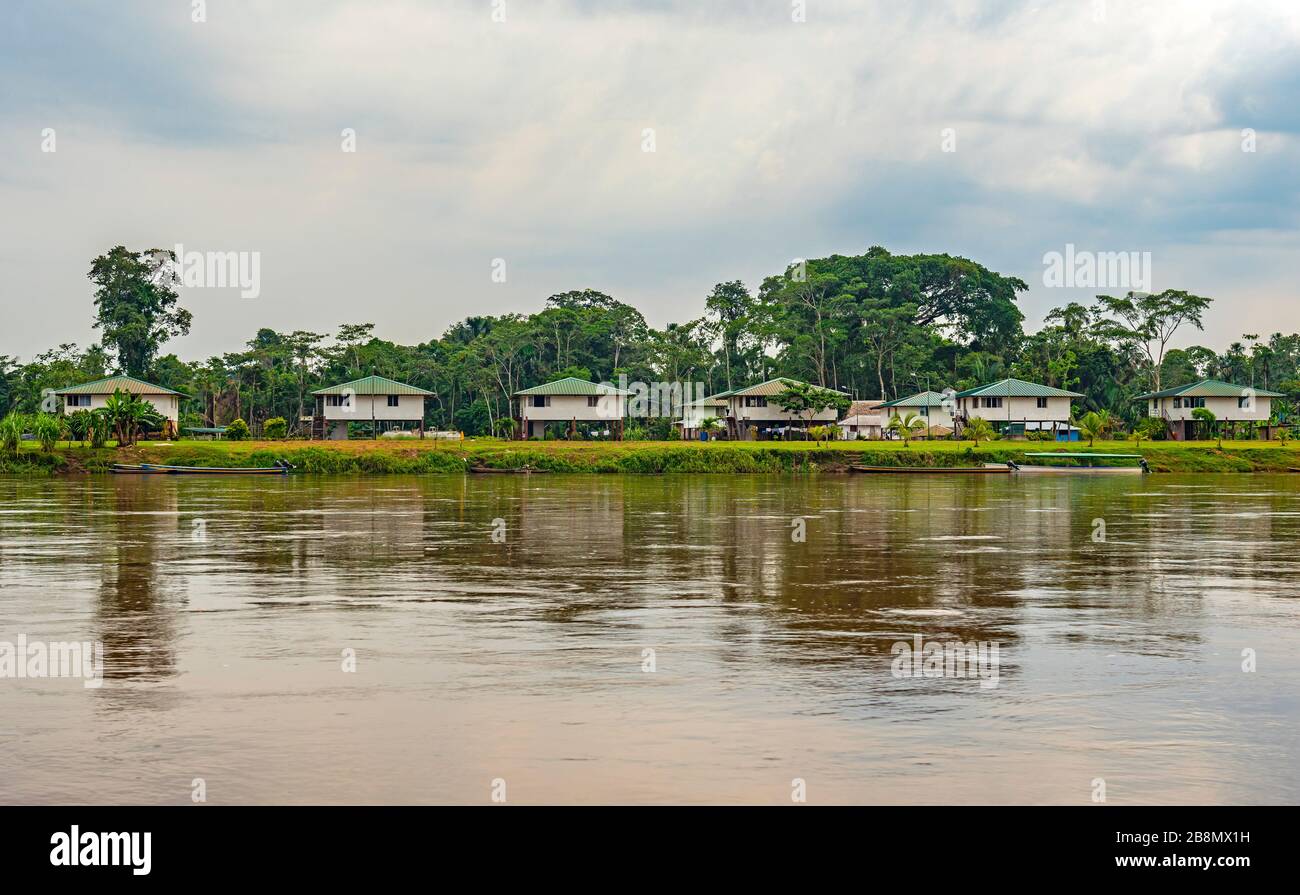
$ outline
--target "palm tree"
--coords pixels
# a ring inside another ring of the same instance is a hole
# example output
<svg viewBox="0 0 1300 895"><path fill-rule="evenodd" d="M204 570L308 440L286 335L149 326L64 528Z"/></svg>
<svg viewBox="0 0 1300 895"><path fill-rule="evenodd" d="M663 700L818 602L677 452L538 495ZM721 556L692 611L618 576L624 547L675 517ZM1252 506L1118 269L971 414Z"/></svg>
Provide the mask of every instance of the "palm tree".
<svg viewBox="0 0 1300 895"><path fill-rule="evenodd" d="M992 440L995 434L992 425L985 419L981 417L976 417L970 421L965 428L964 433L974 444L977 447L981 440Z"/></svg>
<svg viewBox="0 0 1300 895"><path fill-rule="evenodd" d="M1095 439L1104 435L1108 420L1096 412L1091 411L1075 422L1083 435L1089 439L1089 448L1094 445Z"/></svg>
<svg viewBox="0 0 1300 895"><path fill-rule="evenodd" d="M1101 425L1101 432L1108 435L1112 430L1114 426L1114 422L1108 409L1102 409L1095 413Z"/></svg>
<svg viewBox="0 0 1300 895"><path fill-rule="evenodd" d="M97 411L107 418L112 427L119 446L126 446L133 443L138 432L145 426L156 426L160 424L161 417L150 403L133 394L115 390L114 394L105 399L105 406Z"/></svg>
<svg viewBox="0 0 1300 895"><path fill-rule="evenodd" d="M906 448L914 432L925 427L925 423L915 414L908 414L906 418L902 419L897 415L893 416L888 426L888 430L897 434L901 437Z"/></svg>

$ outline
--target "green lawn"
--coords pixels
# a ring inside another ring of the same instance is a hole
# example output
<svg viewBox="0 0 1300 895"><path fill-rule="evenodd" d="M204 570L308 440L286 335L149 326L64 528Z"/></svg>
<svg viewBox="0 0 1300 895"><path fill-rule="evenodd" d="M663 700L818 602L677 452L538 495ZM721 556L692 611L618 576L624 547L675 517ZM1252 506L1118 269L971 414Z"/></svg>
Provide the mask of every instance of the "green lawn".
<svg viewBox="0 0 1300 895"><path fill-rule="evenodd" d="M461 441L363 440L336 442L274 441L143 441L131 447L94 449L63 443L52 453L43 453L34 442L23 443L17 457L0 458L0 471L42 474L106 471L113 462L144 462L215 466L261 466L283 458L305 472L334 473L459 473L471 466L514 468L525 466L559 472L704 473L841 472L851 465L949 466L1023 460L1026 452L1056 451L1143 454L1153 470L1192 472L1283 471L1300 466L1300 442L1225 441L1221 450L1216 442L1165 442L1099 441L1091 448L1084 442L993 441L974 446L969 442L916 440L905 446L901 441L775 442L511 441L484 438Z"/></svg>

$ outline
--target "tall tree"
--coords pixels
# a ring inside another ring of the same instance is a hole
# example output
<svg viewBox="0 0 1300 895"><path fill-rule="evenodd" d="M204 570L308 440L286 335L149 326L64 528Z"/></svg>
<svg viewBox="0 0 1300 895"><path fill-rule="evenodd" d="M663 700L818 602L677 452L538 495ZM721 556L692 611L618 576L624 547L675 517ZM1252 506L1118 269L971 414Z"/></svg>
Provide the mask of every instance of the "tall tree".
<svg viewBox="0 0 1300 895"><path fill-rule="evenodd" d="M725 385L728 390L734 388L733 367L740 359L742 341L747 338L746 323L753 311L754 299L741 281L737 280L717 284L705 301L707 332L719 343L723 354Z"/></svg>
<svg viewBox="0 0 1300 895"><path fill-rule="evenodd" d="M1167 290L1157 294L1142 294L1131 292L1122 297L1099 295L1097 300L1103 313L1111 316L1102 319L1100 326L1102 332L1119 343L1129 345L1136 349L1149 376L1153 391L1160 391L1162 387L1161 369L1167 345L1179 329L1187 323L1203 330L1203 314L1213 300L1181 290Z"/></svg>
<svg viewBox="0 0 1300 895"><path fill-rule="evenodd" d="M341 324L335 339L342 346L345 359L350 360L349 374L361 375L360 346L372 339L375 323L364 323L360 324Z"/></svg>
<svg viewBox="0 0 1300 895"><path fill-rule="evenodd" d="M173 251L155 249L143 252L133 252L120 245L93 260L88 277L96 286L94 302L96 309L94 327L103 330L102 344L115 352L118 367L128 375L144 378L161 345L171 337L188 334L192 318L190 312L178 306L178 296L173 287L178 284Z"/></svg>

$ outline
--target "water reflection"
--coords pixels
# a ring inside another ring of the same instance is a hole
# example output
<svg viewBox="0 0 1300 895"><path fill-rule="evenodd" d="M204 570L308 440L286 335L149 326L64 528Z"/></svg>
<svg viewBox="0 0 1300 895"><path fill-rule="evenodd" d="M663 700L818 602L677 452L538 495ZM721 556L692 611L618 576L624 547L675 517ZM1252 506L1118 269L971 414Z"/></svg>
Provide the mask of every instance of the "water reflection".
<svg viewBox="0 0 1300 895"><path fill-rule="evenodd" d="M1119 779L1119 801L1284 800L1300 797L1292 738L1300 669L1293 542L1300 531L1300 495L1293 477L1052 478L470 476L260 480L108 477L59 481L0 479L0 590L5 632L104 641L109 681L101 691L78 690L61 681L3 682L0 708L20 729L0 763L0 791L6 800L178 801L169 784L214 766L234 801L476 801L479 776L509 770L535 801L781 801L780 774L820 775L843 801L1085 801L1093 775ZM1002 666L995 691L958 679L897 679L890 673L892 645L912 638L999 643ZM85 763L110 741L120 762L90 773ZM1258 674L1240 672L1242 648L1267 654ZM356 674L339 668L344 649L359 657ZM38 732L26 728L38 703L47 718Z"/></svg>
<svg viewBox="0 0 1300 895"><path fill-rule="evenodd" d="M177 615L184 601L184 588L178 587L171 564L180 550L178 497L175 490L143 487L143 481L123 479L119 485L95 497L89 516L95 535L92 556L82 557L98 565L100 585L92 622L93 638L105 644L105 679L164 678L176 674Z"/></svg>

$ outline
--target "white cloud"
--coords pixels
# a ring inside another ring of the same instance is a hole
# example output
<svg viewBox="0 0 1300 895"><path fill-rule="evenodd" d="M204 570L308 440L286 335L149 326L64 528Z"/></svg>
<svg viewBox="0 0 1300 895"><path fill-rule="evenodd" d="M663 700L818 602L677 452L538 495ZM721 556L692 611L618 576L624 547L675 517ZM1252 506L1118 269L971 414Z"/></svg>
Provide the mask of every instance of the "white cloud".
<svg viewBox="0 0 1300 895"><path fill-rule="evenodd" d="M740 277L754 283L798 255L861 251L876 242L897 250L952 251L1037 283L1042 251L1068 242L1113 250L1143 249L1176 260L1207 241L1212 264L1162 266L1162 277L1208 295L1269 295L1263 272L1292 242L1263 239L1251 265L1218 239L1216 183L1249 208L1226 229L1247 232L1253 215L1260 227L1290 234L1278 172L1295 169L1296 145L1272 82L1291 75L1300 11L1290 0L1108 3L1105 23L1092 21L1092 2L870 4L810 0L807 23L792 23L787 3L613 5L507 2L507 23L492 24L490 3L451 4L210 5L207 24L124 3L73 30L32 8L3 72L18 89L1 100L6 171L0 180L9 321L0 350L28 356L53 341L89 340L88 260L114 243L203 245L263 251L263 297L255 307L215 293L185 297L196 313L196 332L177 348L195 354L234 349L259 325L319 329L365 316L391 339L428 340L460 316L535 308L549 292L592 285L639 303L655 323L696 316L713 281ZM60 129L58 155L41 155L35 135L46 125ZM115 68L123 30L142 39L128 64ZM494 286L487 275L491 258L506 257L511 281ZM1259 129L1260 153L1240 153L1240 126ZM1026 302L1032 320L1059 298L1037 290ZM355 155L338 150L344 127L358 131ZM940 130L956 128L958 152L942 153ZM657 152L641 152L642 129L655 129ZM1230 120L1243 107L1259 120Z"/></svg>

